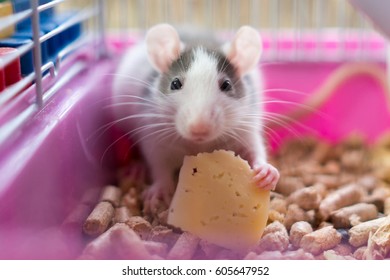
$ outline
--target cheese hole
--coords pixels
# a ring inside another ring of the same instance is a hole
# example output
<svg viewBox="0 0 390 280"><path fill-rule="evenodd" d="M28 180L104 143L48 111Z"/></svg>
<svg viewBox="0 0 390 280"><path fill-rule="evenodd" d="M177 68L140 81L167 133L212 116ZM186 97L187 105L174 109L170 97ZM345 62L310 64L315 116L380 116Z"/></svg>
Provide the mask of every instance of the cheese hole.
<svg viewBox="0 0 390 280"><path fill-rule="evenodd" d="M215 221L219 220L220 217L218 216L214 216L210 218L210 221Z"/></svg>
<svg viewBox="0 0 390 280"><path fill-rule="evenodd" d="M222 172L217 175L213 175L213 179L220 179L224 177L225 173L223 172Z"/></svg>
<svg viewBox="0 0 390 280"><path fill-rule="evenodd" d="M260 206L260 204L258 204L253 207L253 211L255 211L259 210Z"/></svg>
<svg viewBox="0 0 390 280"><path fill-rule="evenodd" d="M248 216L246 214L233 212L232 216L235 217L245 218Z"/></svg>

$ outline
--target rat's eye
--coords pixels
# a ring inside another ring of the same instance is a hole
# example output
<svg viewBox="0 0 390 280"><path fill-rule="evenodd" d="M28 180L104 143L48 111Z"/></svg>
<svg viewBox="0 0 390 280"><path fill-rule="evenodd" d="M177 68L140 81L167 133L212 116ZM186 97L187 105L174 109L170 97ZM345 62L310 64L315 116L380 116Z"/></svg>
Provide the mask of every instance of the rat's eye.
<svg viewBox="0 0 390 280"><path fill-rule="evenodd" d="M220 90L223 91L230 91L232 89L232 85L230 81L228 80L224 80L220 85Z"/></svg>
<svg viewBox="0 0 390 280"><path fill-rule="evenodd" d="M177 78L175 78L171 83L171 90L178 90L182 88L182 84L180 80Z"/></svg>

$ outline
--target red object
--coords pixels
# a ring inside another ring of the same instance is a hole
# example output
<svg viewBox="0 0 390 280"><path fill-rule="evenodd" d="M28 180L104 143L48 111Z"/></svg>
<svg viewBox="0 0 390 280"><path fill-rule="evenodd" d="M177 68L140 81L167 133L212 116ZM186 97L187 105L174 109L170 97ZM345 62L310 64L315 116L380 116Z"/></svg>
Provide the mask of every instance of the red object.
<svg viewBox="0 0 390 280"><path fill-rule="evenodd" d="M5 77L3 69L0 69L0 92L5 89L6 85L5 84Z"/></svg>
<svg viewBox="0 0 390 280"><path fill-rule="evenodd" d="M21 80L21 73L20 58L17 58L9 64L4 68L0 70L0 72L3 72L5 84L5 87L9 86ZM17 49L13 48L6 47L2 47L1 49L0 47L0 58L2 58L12 53L17 51ZM4 89L5 88L1 88L3 86L2 85L0 85L0 90ZM1 76L0 78L0 82L1 84Z"/></svg>

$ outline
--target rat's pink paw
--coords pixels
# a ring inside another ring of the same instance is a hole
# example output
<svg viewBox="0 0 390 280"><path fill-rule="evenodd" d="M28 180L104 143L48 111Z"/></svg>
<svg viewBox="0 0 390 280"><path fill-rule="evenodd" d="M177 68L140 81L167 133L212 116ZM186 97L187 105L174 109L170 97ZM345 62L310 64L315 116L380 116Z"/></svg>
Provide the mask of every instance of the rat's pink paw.
<svg viewBox="0 0 390 280"><path fill-rule="evenodd" d="M264 164L260 164L255 166L254 169L255 172L253 180L256 182L257 186L261 188L261 189L270 190L274 190L278 181L280 176L278 170L273 166L270 164L266 163Z"/></svg>
<svg viewBox="0 0 390 280"><path fill-rule="evenodd" d="M159 209L164 208L168 208L172 199L174 192L174 186L167 185L159 183L152 185L144 191L142 195L144 204L143 211L147 214L156 214Z"/></svg>

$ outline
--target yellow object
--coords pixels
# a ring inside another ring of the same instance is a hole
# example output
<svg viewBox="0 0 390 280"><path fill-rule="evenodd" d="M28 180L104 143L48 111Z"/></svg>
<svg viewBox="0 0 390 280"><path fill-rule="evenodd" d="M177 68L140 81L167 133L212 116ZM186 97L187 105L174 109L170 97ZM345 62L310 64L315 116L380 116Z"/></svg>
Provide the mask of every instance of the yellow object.
<svg viewBox="0 0 390 280"><path fill-rule="evenodd" d="M13 14L13 10L12 3L10 2L2 2L4 3L0 3L0 18L1 18L12 15ZM14 32L14 26L11 26L4 29L0 30L0 38L6 38L12 36Z"/></svg>
<svg viewBox="0 0 390 280"><path fill-rule="evenodd" d="M172 225L222 247L238 251L245 251L256 245L260 239L267 222L270 198L270 191L262 190L253 183L253 172L247 162L230 151L219 150L212 153L201 153L196 156L187 156L180 171L178 185L169 210L168 223Z"/></svg>

